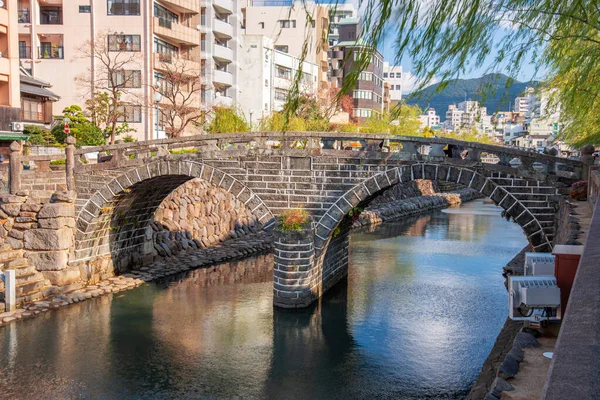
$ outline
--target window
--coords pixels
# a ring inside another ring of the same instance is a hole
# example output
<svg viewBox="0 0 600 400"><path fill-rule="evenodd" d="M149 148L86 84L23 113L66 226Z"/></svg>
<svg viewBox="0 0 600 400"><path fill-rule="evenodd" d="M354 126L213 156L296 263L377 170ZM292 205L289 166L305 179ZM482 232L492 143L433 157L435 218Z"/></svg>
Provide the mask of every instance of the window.
<svg viewBox="0 0 600 400"><path fill-rule="evenodd" d="M353 109L353 113L354 117L358 117L367 118L371 117L372 113L372 110L370 109Z"/></svg>
<svg viewBox="0 0 600 400"><path fill-rule="evenodd" d="M34 99L22 98L21 101L21 117L23 121L28 121L43 122L44 118L42 102Z"/></svg>
<svg viewBox="0 0 600 400"><path fill-rule="evenodd" d="M367 99L371 100L373 95L373 93L372 91L360 90L357 90L353 91L353 98L356 99Z"/></svg>
<svg viewBox="0 0 600 400"><path fill-rule="evenodd" d="M108 35L109 47L109 51L120 51L137 52L141 51L141 35Z"/></svg>
<svg viewBox="0 0 600 400"><path fill-rule="evenodd" d="M91 6L80 5L79 8L79 13L91 13Z"/></svg>
<svg viewBox="0 0 600 400"><path fill-rule="evenodd" d="M311 27L314 28L316 27L316 24L314 20L312 20L311 23Z"/></svg>
<svg viewBox="0 0 600 400"><path fill-rule="evenodd" d="M397 72L396 74L396 78L401 78L401 73Z"/></svg>
<svg viewBox="0 0 600 400"><path fill-rule="evenodd" d="M153 10L154 16L159 18L159 26L171 29L172 24L175 23L175 24L179 23L179 16L160 5L155 2Z"/></svg>
<svg viewBox="0 0 600 400"><path fill-rule="evenodd" d="M179 49L175 46L171 44L156 38L155 37L153 44L153 51L162 55L173 56L177 56Z"/></svg>
<svg viewBox="0 0 600 400"><path fill-rule="evenodd" d="M263 28L264 30L265 24L264 22L259 22L259 24L262 30Z"/></svg>
<svg viewBox="0 0 600 400"><path fill-rule="evenodd" d="M113 76L113 79L116 85L116 86L126 88L141 88L141 70L124 70L122 71L116 71ZM112 82L109 82L109 87L112 87Z"/></svg>
<svg viewBox="0 0 600 400"><path fill-rule="evenodd" d="M287 97L287 91L285 90L279 89L275 89L275 93L274 96L275 100L284 101L286 101Z"/></svg>
<svg viewBox="0 0 600 400"><path fill-rule="evenodd" d="M288 79L286 80L291 80L292 76L292 72L291 69L284 67L280 66L276 66L275 72L275 76L279 78Z"/></svg>
<svg viewBox="0 0 600 400"><path fill-rule="evenodd" d="M372 81L373 79L373 74L370 72L361 72L358 79L360 80L367 81Z"/></svg>
<svg viewBox="0 0 600 400"><path fill-rule="evenodd" d="M140 16L140 0L107 0L107 15L131 15Z"/></svg>
<svg viewBox="0 0 600 400"><path fill-rule="evenodd" d="M141 123L142 119L142 111L141 106L131 105L124 105L118 107L119 115L118 119L117 117L117 122Z"/></svg>
<svg viewBox="0 0 600 400"><path fill-rule="evenodd" d="M537 141L537 147L543 147L543 141Z"/></svg>
<svg viewBox="0 0 600 400"><path fill-rule="evenodd" d="M285 45L278 45L274 46L275 50L285 53L288 53L289 51L289 46Z"/></svg>
<svg viewBox="0 0 600 400"><path fill-rule="evenodd" d="M279 20L280 28L296 28L296 20Z"/></svg>
<svg viewBox="0 0 600 400"><path fill-rule="evenodd" d="M401 85L395 85L395 90L401 90Z"/></svg>
<svg viewBox="0 0 600 400"><path fill-rule="evenodd" d="M384 78L388 78L388 73L384 73L383 76Z"/></svg>
<svg viewBox="0 0 600 400"><path fill-rule="evenodd" d="M62 20L62 7L53 7L45 6L40 8L40 24L45 25L62 25L63 21Z"/></svg>
<svg viewBox="0 0 600 400"><path fill-rule="evenodd" d="M268 87L269 86L269 82L268 79L265 79L265 87Z"/></svg>

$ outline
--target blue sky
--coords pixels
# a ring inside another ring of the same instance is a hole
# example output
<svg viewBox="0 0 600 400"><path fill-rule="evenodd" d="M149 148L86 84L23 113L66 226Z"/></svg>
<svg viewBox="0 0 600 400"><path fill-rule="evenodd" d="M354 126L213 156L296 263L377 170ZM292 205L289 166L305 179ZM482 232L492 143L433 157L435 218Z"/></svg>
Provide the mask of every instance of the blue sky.
<svg viewBox="0 0 600 400"><path fill-rule="evenodd" d="M379 47L379 51L383 54L385 61L390 62L390 64L394 64L396 60L396 50L394 47L394 33L390 31L383 39ZM518 76L513 77L520 81L528 81L534 79L540 79L544 76L545 71L541 70L536 73L535 68L530 59L526 59ZM415 80L411 73L412 69L412 59L408 56L404 56L400 63L406 76L404 83L405 88L404 93L410 92ZM460 77L465 79L476 78L480 77L486 73L488 68L493 64L493 54L486 61L482 67L470 70ZM497 43L504 37L505 33L499 32L495 39ZM501 68L498 72L504 73L508 75L507 69ZM436 83L434 81L430 83Z"/></svg>

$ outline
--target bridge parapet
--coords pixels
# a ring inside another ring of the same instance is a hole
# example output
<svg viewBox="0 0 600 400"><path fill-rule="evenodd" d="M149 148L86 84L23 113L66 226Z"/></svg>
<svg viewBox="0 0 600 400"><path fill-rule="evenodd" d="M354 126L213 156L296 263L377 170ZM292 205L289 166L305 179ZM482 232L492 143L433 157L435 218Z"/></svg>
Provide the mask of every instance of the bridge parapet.
<svg viewBox="0 0 600 400"><path fill-rule="evenodd" d="M292 156L326 154L330 151L352 151L362 153L382 153L381 158L417 161L442 161L444 158L484 164L498 171L514 174L517 169L520 176L538 179L550 176L578 179L582 178L585 164L580 161L557 157L514 148L436 137L429 138L400 136L385 134L358 134L327 132L253 132L245 133L194 136L84 148L75 151L75 156L82 160L90 153L110 153L101 168L113 168L138 162L149 158L166 156L178 153L197 153L201 157L210 157L211 153L224 151L241 153L270 154L276 151L280 154ZM85 170L84 164L77 164L80 170Z"/></svg>

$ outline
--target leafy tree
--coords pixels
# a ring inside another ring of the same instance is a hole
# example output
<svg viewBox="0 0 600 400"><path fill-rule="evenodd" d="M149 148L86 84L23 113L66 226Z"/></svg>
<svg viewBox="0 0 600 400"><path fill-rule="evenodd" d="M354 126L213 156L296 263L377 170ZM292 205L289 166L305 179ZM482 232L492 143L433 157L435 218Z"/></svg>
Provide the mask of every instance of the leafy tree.
<svg viewBox="0 0 600 400"><path fill-rule="evenodd" d="M30 136L29 142L34 145L49 146L55 146L60 144L56 142L55 138L52 134L52 132L39 126L33 125L25 125L23 133L26 135Z"/></svg>
<svg viewBox="0 0 600 400"><path fill-rule="evenodd" d="M80 106L76 105L66 107L63 111L63 115L59 118L62 119L69 118L69 124L71 132L70 135L76 138L76 146L96 146L105 144L103 132L89 120L85 116ZM64 143L67 135L64 132L64 128L63 124L58 124L52 129L52 133L57 143Z"/></svg>
<svg viewBox="0 0 600 400"><path fill-rule="evenodd" d="M366 133L388 133L396 135L409 136L417 136L421 135L420 130L420 117L421 112L418 106L411 106L401 103L389 113L385 113L381 115L374 114L365 121L359 131Z"/></svg>
<svg viewBox="0 0 600 400"><path fill-rule="evenodd" d="M286 115L282 112L273 112L271 115L263 117L260 121L259 127L261 131L284 132L282 131L306 131L306 121L299 117L294 116L286 120Z"/></svg>
<svg viewBox="0 0 600 400"><path fill-rule="evenodd" d="M91 123L102 130L105 140L113 141L122 134L126 134L135 131L133 128L129 127L128 123L117 123L117 120L124 115L122 111L117 112L113 111L120 108L123 110L124 102L120 101L121 93L117 92L113 94L106 92L96 92L93 97L85 102L86 109L91 116Z"/></svg>
<svg viewBox="0 0 600 400"><path fill-rule="evenodd" d="M249 126L244 117L239 114L235 109L224 107L214 107L212 118L206 130L210 133L225 133L246 132L250 131Z"/></svg>

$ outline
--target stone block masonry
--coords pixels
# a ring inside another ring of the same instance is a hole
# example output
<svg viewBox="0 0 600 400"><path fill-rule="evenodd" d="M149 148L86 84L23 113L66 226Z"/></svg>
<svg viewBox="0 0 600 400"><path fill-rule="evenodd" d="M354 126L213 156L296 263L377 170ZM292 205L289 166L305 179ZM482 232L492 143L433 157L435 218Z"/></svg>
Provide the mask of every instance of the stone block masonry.
<svg viewBox="0 0 600 400"><path fill-rule="evenodd" d="M156 253L160 256L165 256L189 248L205 248L230 239L239 238L259 230L260 226L256 218L247 208L245 204L228 191L198 179L194 179L185 183L175 190L164 199L155 212L152 226Z"/></svg>
<svg viewBox="0 0 600 400"><path fill-rule="evenodd" d="M276 226L274 232L274 305L285 308L299 308L308 306L320 296L321 274L315 263L314 231L312 226L300 231L283 231L280 226Z"/></svg>
<svg viewBox="0 0 600 400"><path fill-rule="evenodd" d="M38 194L30 195L30 191L24 190L13 195L0 195L0 270L12 269L16 271L16 291L18 304L38 300L53 293L81 287L79 270L68 266L69 256L74 247L74 229L75 225L74 204L75 194L66 192L58 193L48 196L45 203L39 201ZM3 296L3 287L0 287L0 296Z"/></svg>

